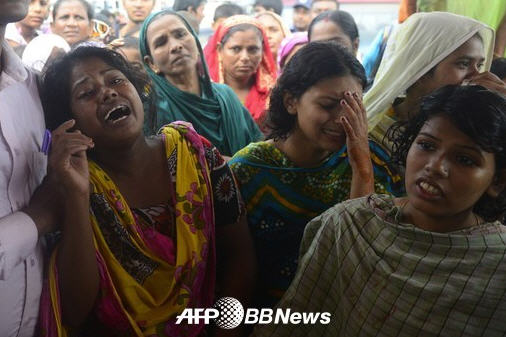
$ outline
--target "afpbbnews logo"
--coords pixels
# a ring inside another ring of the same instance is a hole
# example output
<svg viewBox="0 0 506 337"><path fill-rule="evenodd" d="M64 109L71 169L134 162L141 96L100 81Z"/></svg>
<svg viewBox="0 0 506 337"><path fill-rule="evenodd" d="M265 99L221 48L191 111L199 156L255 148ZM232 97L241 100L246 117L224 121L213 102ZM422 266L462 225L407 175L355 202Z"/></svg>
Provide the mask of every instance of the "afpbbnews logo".
<svg viewBox="0 0 506 337"><path fill-rule="evenodd" d="M242 323L247 324L330 324L331 313L325 312L321 313L305 312L294 312L290 309L275 309L265 308L261 309L249 308L245 310L242 305L237 299L230 297L225 297L220 299L215 303L214 308L209 308L205 309L199 308L187 308L177 317L176 324L180 324L184 322L188 324L199 324L203 320L205 324L210 324L213 320L218 327L225 329L232 329L238 326Z"/></svg>

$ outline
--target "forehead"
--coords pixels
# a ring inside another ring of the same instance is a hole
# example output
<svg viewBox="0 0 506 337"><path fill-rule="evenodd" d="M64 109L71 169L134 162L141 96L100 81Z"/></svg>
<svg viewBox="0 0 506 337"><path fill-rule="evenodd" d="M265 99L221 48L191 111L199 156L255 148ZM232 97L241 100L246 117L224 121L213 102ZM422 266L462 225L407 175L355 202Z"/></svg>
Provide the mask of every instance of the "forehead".
<svg viewBox="0 0 506 337"><path fill-rule="evenodd" d="M169 15L163 15L159 17L155 18L155 20L150 23L148 27L147 32L148 39L153 37L163 32L170 32L182 28L188 31L185 25L180 18L174 15L167 14Z"/></svg>
<svg viewBox="0 0 506 337"><path fill-rule="evenodd" d="M446 116L436 115L425 122L421 129L420 128L420 133L426 133L438 138L444 142L458 143L460 145L465 145L469 146L480 147L469 136L456 127L453 121Z"/></svg>
<svg viewBox="0 0 506 337"><path fill-rule="evenodd" d="M260 22L265 26L274 26L280 28L282 28L281 27L278 21L274 19L271 15L265 14L257 17Z"/></svg>
<svg viewBox="0 0 506 337"><path fill-rule="evenodd" d="M83 15L87 17L87 13L86 9L82 3L78 1L70 0L71 1L66 1L62 3L61 4L58 8L56 14L61 15L63 14L74 13Z"/></svg>
<svg viewBox="0 0 506 337"><path fill-rule="evenodd" d="M353 92L362 93L362 87L358 79L351 75L346 75L342 76L335 76L324 79L316 83L316 84L309 88L308 92L311 91L313 96L320 96L341 97L345 91L349 91Z"/></svg>
<svg viewBox="0 0 506 337"><path fill-rule="evenodd" d="M311 36L313 41L317 35L320 36L325 36L329 37L336 36L346 36L346 34L344 33L339 25L329 19L323 19L315 24L312 28Z"/></svg>
<svg viewBox="0 0 506 337"><path fill-rule="evenodd" d="M225 44L226 45L233 44L237 45L241 45L252 44L261 45L261 41L256 31L252 29L248 29L244 31L238 31L232 34Z"/></svg>
<svg viewBox="0 0 506 337"><path fill-rule="evenodd" d="M90 57L79 61L73 65L71 72L71 84L82 79L84 77L94 77L103 73L108 70L118 70L113 67L109 65L101 59L97 57Z"/></svg>
<svg viewBox="0 0 506 337"><path fill-rule="evenodd" d="M312 7L312 8L325 9L338 9L337 2L333 1L329 1L321 0L323 1L319 1L313 2Z"/></svg>
<svg viewBox="0 0 506 337"><path fill-rule="evenodd" d="M447 57L452 58L464 57L464 56L477 59L481 59L485 58L484 44L481 38L477 34L468 40Z"/></svg>

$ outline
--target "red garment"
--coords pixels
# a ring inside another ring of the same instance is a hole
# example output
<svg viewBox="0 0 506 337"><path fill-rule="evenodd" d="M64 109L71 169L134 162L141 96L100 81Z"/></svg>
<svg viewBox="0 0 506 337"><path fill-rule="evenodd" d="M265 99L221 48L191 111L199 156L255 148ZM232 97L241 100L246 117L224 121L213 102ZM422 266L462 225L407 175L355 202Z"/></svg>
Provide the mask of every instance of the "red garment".
<svg viewBox="0 0 506 337"><path fill-rule="evenodd" d="M204 49L204 55L209 69L209 73L212 80L219 83L224 83L224 72L222 68L222 63L218 51L218 45L229 29L240 24L251 24L260 29L263 36L263 52L262 59L257 70L255 82L251 88L244 104L251 114L254 119L259 125L263 122L268 104L270 91L275 84L276 76L276 66L269 46L267 37L264 28L257 19L243 15L238 15L228 18L220 25L208 42Z"/></svg>

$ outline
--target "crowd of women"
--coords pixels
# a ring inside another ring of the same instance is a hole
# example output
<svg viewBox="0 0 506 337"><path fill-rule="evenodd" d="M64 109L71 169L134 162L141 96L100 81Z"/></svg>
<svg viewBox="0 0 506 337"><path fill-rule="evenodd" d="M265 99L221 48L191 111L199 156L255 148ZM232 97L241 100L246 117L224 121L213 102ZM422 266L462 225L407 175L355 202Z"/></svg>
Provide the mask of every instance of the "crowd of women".
<svg viewBox="0 0 506 337"><path fill-rule="evenodd" d="M44 336L201 336L205 335L304 336L398 336L431 335L502 336L506 331L506 228L503 224L506 208L506 83L490 72L495 32L483 23L458 15L440 12L413 14L390 35L376 74L367 73L356 57L360 41L357 27L351 14L337 10L318 14L305 32L292 34L277 14L266 11L253 16L235 15L222 21L204 48L185 16L170 10L153 13L144 20L138 36L110 46L82 43L90 37L92 10L84 0L58 0L53 9L52 32L62 37L67 46L60 55L44 55L40 91L48 129L53 133L47 174L58 182L62 207L58 233L50 236L46 281L41 300L40 328ZM230 330L175 320L185 308L208 308L221 296L236 297L245 307L290 309L294 312L330 312L330 324L243 326ZM82 22L79 30L58 30L59 21L70 18Z"/></svg>

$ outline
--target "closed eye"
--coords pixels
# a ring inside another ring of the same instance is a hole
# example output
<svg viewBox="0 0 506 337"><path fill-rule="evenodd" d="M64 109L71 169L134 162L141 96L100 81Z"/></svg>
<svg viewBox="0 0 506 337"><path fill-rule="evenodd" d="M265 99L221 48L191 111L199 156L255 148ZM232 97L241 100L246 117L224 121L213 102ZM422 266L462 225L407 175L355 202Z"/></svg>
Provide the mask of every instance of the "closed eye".
<svg viewBox="0 0 506 337"><path fill-rule="evenodd" d="M95 90L93 89L91 90L86 90L78 94L77 98L80 99L85 99L93 96L95 92Z"/></svg>

